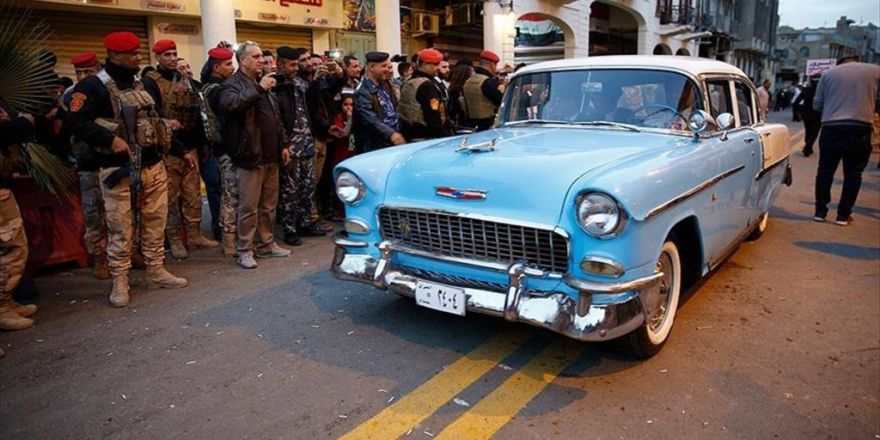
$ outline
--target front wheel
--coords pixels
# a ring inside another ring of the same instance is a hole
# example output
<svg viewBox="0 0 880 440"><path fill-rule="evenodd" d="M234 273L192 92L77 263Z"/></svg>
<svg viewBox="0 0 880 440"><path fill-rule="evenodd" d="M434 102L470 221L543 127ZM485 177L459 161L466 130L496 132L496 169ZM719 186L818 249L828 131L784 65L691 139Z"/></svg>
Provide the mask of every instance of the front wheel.
<svg viewBox="0 0 880 440"><path fill-rule="evenodd" d="M648 358L658 353L666 343L673 326L681 291L681 260L677 245L672 240L667 240L663 245L655 267L654 273L663 273L661 280L655 285L640 292L640 296L645 312L645 324L641 327L623 337L622 342L626 351L635 356L642 358Z"/></svg>

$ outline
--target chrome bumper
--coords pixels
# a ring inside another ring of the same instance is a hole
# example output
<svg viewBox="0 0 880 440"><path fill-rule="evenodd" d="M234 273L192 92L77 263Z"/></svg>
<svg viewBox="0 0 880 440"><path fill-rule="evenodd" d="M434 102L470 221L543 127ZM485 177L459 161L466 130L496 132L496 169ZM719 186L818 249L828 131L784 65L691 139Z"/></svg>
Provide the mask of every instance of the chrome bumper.
<svg viewBox="0 0 880 440"><path fill-rule="evenodd" d="M617 283L596 283L565 277L565 283L579 292L577 300L563 292L542 292L538 295L531 294L528 285L529 277L537 275L524 261L510 265L507 271L508 285L506 292L502 292L457 286L464 290L467 299L466 311L502 317L508 321L525 323L550 330L581 341L600 341L613 339L633 331L645 322L645 313L637 291L653 286L662 277L662 273L629 282ZM367 254L350 253L349 248L367 248L369 243L350 239L342 232L334 236L335 250L331 271L334 277L341 280L361 282L408 297L415 297L416 283L420 278L407 274L392 264L395 252L407 253L405 249L396 246L394 242L386 241L379 244L380 256L378 260Z"/></svg>

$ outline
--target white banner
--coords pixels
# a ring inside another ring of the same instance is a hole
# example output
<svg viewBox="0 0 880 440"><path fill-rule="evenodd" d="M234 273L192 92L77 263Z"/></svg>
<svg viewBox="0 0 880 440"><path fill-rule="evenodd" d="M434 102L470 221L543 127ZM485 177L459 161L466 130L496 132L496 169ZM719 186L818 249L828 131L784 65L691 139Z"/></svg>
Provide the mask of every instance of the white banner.
<svg viewBox="0 0 880 440"><path fill-rule="evenodd" d="M808 77L814 75L820 75L822 74L836 65L836 59L808 59L806 65L806 74Z"/></svg>

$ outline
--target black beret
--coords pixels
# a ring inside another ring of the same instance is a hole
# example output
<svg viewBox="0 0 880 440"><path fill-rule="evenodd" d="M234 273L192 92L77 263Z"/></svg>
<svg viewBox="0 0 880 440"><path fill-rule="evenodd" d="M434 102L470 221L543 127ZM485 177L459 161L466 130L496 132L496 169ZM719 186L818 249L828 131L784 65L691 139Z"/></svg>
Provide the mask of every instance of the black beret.
<svg viewBox="0 0 880 440"><path fill-rule="evenodd" d="M277 57L280 59L297 60L298 57L294 49L288 46L282 46L277 49Z"/></svg>
<svg viewBox="0 0 880 440"><path fill-rule="evenodd" d="M270 56L274 56L270 50L264 50L262 51L262 55L263 57Z"/></svg>
<svg viewBox="0 0 880 440"><path fill-rule="evenodd" d="M390 58L390 54L383 52L374 51L366 53L365 58L368 63L379 63L384 62Z"/></svg>

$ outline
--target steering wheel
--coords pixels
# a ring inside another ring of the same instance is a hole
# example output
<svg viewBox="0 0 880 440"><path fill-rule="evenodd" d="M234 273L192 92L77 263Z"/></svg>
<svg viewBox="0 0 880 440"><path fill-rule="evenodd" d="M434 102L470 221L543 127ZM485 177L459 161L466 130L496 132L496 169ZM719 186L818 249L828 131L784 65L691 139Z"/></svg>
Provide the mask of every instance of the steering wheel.
<svg viewBox="0 0 880 440"><path fill-rule="evenodd" d="M647 114L639 121L642 122L653 116L657 114L665 111L672 112L674 115L673 122L676 117L687 123L687 119L677 110L673 107L662 104L644 104L635 112L637 113L645 109ZM659 108L655 111L648 114L646 110L650 108Z"/></svg>

